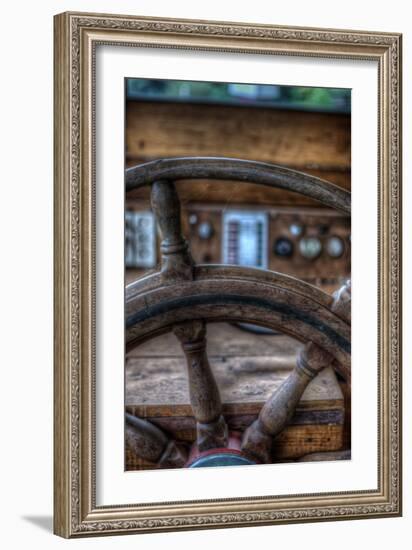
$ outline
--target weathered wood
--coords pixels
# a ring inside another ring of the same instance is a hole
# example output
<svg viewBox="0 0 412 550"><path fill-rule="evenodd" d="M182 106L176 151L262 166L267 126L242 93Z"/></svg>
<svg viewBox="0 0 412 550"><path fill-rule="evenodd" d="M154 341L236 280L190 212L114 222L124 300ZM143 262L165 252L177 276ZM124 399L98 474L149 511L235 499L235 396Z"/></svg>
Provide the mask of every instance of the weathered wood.
<svg viewBox="0 0 412 550"><path fill-rule="evenodd" d="M190 404L185 375L176 359L171 366L164 360L158 363L157 376L155 361L141 359L129 366L127 382L133 380L132 389L127 393L126 409L130 414L144 418L154 423L177 439L192 442L196 439L196 424ZM254 358L238 360L239 368L236 375L229 369L235 360L226 365L224 361L213 364L215 375L220 388L223 402L222 412L231 430L243 432L257 417L266 400L283 382L289 374L291 369L278 373L274 367L270 372L260 373L259 360L256 360L256 370L244 375L240 367L251 362ZM288 425L304 426L314 424L321 426L334 424L342 426L344 421L344 404L342 394L332 369L327 368L305 390Z"/></svg>
<svg viewBox="0 0 412 550"><path fill-rule="evenodd" d="M344 280L350 277L351 262L350 217L341 214L329 209L281 208L266 205L263 210L268 216L268 242L263 254L267 257L268 269L283 272L311 283L330 293L339 288ZM214 205L197 203L182 205L182 229L189 242L193 260L198 264L217 264L222 262L223 237L222 222L222 213L228 208L233 207L229 195L226 204L212 204ZM305 258L299 251L299 242L303 235L292 235L290 227L297 224L302 227L305 237L316 237L322 244L322 252L315 261ZM294 250L290 257L283 257L273 253L273 245L279 237L288 237ZM343 245L343 254L339 257L331 258L326 251L328 241L332 236L340 238ZM126 272L127 284L147 273L145 269L128 269ZM208 239L201 238L199 231L200 224L205 223L212 225L213 231ZM149 204L133 201L127 206L132 210L147 210ZM178 187L180 197L181 193Z"/></svg>
<svg viewBox="0 0 412 550"><path fill-rule="evenodd" d="M277 166L234 159L210 158L161 159L126 171L126 191L152 183L152 203L163 235L162 252L162 272L139 280L126 289L126 343L128 351L149 337L169 331L173 326L183 346L189 369L189 385L197 426L199 447L200 451L221 446L227 439L227 429L221 413L221 404L218 391L205 354L204 320L213 321L222 320L248 322L280 330L306 343L305 348L300 351L296 366L288 377L266 402L256 419L243 434L242 449L245 455L262 462L271 462L274 437L281 433L293 415L303 393L310 381L328 365L334 365L346 380L350 381L350 282L334 294L333 300L317 290L294 279L274 273L247 270L237 267L194 270L186 242L181 233L179 200L172 180L190 178L216 178L251 182L296 191L350 214L350 194L316 178ZM171 216L167 217L167 207L171 202ZM208 397L202 401L202 392L205 388ZM196 276L203 273L207 276L202 280ZM223 268L226 277L220 275Z"/></svg>
<svg viewBox="0 0 412 550"><path fill-rule="evenodd" d="M302 172L272 164L233 158L217 157L183 157L157 160L126 169L126 192L161 180L206 179L235 180L241 182L248 182L292 191L314 199L328 206L349 214L351 210L351 197L350 193L328 182Z"/></svg>
<svg viewBox="0 0 412 550"><path fill-rule="evenodd" d="M349 323L351 322L351 279L348 279L342 286L333 293L333 302L331 307L332 311L338 315L343 319Z"/></svg>
<svg viewBox="0 0 412 550"><path fill-rule="evenodd" d="M265 401L282 383L293 369L297 353L301 347L300 343L284 335L259 335L248 333L231 324L215 323L208 325L208 356L221 395L223 415L231 431L243 432L257 417ZM154 423L176 440L190 445L196 438L196 424L192 415L184 362L184 353L172 332L149 340L128 354L126 365L126 410L132 414L143 417ZM335 450L342 448L342 433L344 426L344 409L342 393L331 368L327 368L308 385L286 429L275 440L272 452L272 461L289 460L310 452ZM136 459L127 452L127 469L144 469L154 467L151 463Z"/></svg>
<svg viewBox="0 0 412 550"><path fill-rule="evenodd" d="M189 405L176 406L169 404L156 407L152 406L145 407L141 406L129 406L125 409L132 414L146 414L145 419L153 423L166 432L173 435L174 439L192 443L197 440L197 427ZM344 414L342 401L329 401L330 405L326 408L326 403L321 403L322 410L313 410L299 405L287 426L300 426L304 432L304 427L312 425L323 426L337 425L343 428ZM244 432L257 417L262 407L263 402L240 402L223 405L222 409L224 417L231 431ZM318 402L314 401L310 404L315 407Z"/></svg>
<svg viewBox="0 0 412 550"><path fill-rule="evenodd" d="M242 450L247 454L258 459L263 462L270 462L273 438L283 430L292 416L303 392L311 380L322 370L333 363L333 357L326 351L310 341L299 353L296 366L287 379L267 401L263 407L257 420L245 431L242 441ZM334 299L331 309L345 319L349 321L350 311L351 286L349 281L334 294Z"/></svg>
<svg viewBox="0 0 412 550"><path fill-rule="evenodd" d="M161 249L162 257L162 265L161 272L163 277L169 279L192 279L193 263L188 247L188 243L182 234L181 225L180 204L178 196L173 182L158 179L152 183L151 200L154 213L162 235Z"/></svg>
<svg viewBox="0 0 412 550"><path fill-rule="evenodd" d="M351 402L351 386L347 382L343 380L339 377L338 379L341 390L344 397L344 408L345 412L344 421L343 446L344 449L351 449L351 427L352 423Z"/></svg>
<svg viewBox="0 0 412 550"><path fill-rule="evenodd" d="M199 451L205 451L212 448L225 447L228 441L228 431L226 423L222 415L222 406L219 391L207 357L206 348L206 327L204 321L196 321L175 325L173 329L174 333L180 342L186 357L188 385L189 385L190 402L197 425L197 444Z"/></svg>
<svg viewBox="0 0 412 550"><path fill-rule="evenodd" d="M351 460L351 450L339 450L341 451L327 452L311 453L304 456L299 459L299 462L328 461L345 460Z"/></svg>
<svg viewBox="0 0 412 550"><path fill-rule="evenodd" d="M304 455L321 452L332 452L342 450L342 425L338 424L314 424L310 425L288 425L286 429L278 435L273 444L271 463L290 461L295 461ZM126 470L143 470L152 469L157 466L151 462L140 459L126 447ZM195 434L191 440L188 435L188 441L194 441ZM178 444L185 445L184 440Z"/></svg>
<svg viewBox="0 0 412 550"><path fill-rule="evenodd" d="M190 405L189 391L186 376L185 357L158 357L142 356L128 358L126 365L126 386L125 403L131 413L145 418L166 417L188 417L193 415ZM261 357L252 354L257 352L252 350L249 356L210 356L211 368L219 388L225 415L257 415L265 402L270 396L285 380L293 369L296 358L286 355ZM296 411L301 411L300 418L312 418L308 412L319 411L343 410L343 400L342 393L331 369L326 369L305 389Z"/></svg>
<svg viewBox="0 0 412 550"><path fill-rule="evenodd" d="M195 269L195 279L189 282L164 285L156 274L139 280L126 288L126 346L128 351L148 338L171 329L174 324L189 320L204 319L209 322L218 321L238 321L267 326L284 333L304 342L313 342L330 353L337 360L336 367L346 379L350 378L350 325L330 310L332 297L313 287L285 275L240 267L202 266Z"/></svg>
<svg viewBox="0 0 412 550"><path fill-rule="evenodd" d="M155 463L161 468L178 467L182 467L185 463L187 459L187 454L184 449L168 438L159 428L148 421L132 415L126 412L126 426L125 430L126 444L130 451L143 460Z"/></svg>
<svg viewBox="0 0 412 550"><path fill-rule="evenodd" d="M324 368L331 363L332 357L326 352L309 342L299 353L296 366L288 377L266 402L260 412L258 419L245 431L242 441L242 451L247 454L262 462L270 463L272 454L273 438L281 432L289 422L294 413L303 393L311 380Z"/></svg>
<svg viewBox="0 0 412 550"><path fill-rule="evenodd" d="M248 158L293 166L301 170L307 170L311 167L340 170L350 169L351 159L351 115L283 110L263 107L215 105L165 102L135 101L126 101L126 139L127 157L138 158L144 157L159 158L184 155L221 155Z"/></svg>
<svg viewBox="0 0 412 550"><path fill-rule="evenodd" d="M265 186L260 187L250 183L244 182L239 186L239 182L227 180L205 180L201 179L195 180L187 179L175 182L182 204L194 203L219 204L248 205L268 205L302 207L323 207L319 203L309 198L290 191ZM304 171L313 176L328 181L342 188L351 191L351 172L333 172L313 169ZM126 204L129 206L133 200L150 204L150 191L144 187L130 191L126 197ZM129 168L154 159L136 160L128 165ZM291 168L299 170L299 166L287 165Z"/></svg>
<svg viewBox="0 0 412 550"><path fill-rule="evenodd" d="M220 391L224 416L231 431L243 432L257 417L266 399L286 379L294 365L297 343L291 339L282 335L277 336L249 334L249 346L242 336L244 332L234 326L222 324L209 324L208 329L209 359ZM166 431L173 439L189 445L196 440L196 424L192 414L186 377L183 354L172 333L150 340L133 350L126 363L126 410L132 414L144 417ZM342 448L342 439L344 410L342 393L332 369L328 367L308 385L287 428L275 439L271 461L288 460L311 452L336 450ZM154 467L151 463L139 460L127 453L127 469L144 469ZM261 348L262 354L255 356L258 342L262 342Z"/></svg>
<svg viewBox="0 0 412 550"><path fill-rule="evenodd" d="M294 367L296 355L302 344L291 337L281 334L257 334L244 330L236 325L228 323L210 323L207 328L207 344L208 356L214 365L221 362L229 361L229 371L239 376L254 372L256 366L260 372L272 372L275 367L280 371ZM143 343L129 352L126 365L129 366L132 358L153 360L153 365L157 359L178 359L177 364L182 362L184 355L180 345L172 332L164 334L160 337L155 337ZM234 360L242 361L242 357L246 359L241 363L230 363ZM184 372L183 365L178 370Z"/></svg>

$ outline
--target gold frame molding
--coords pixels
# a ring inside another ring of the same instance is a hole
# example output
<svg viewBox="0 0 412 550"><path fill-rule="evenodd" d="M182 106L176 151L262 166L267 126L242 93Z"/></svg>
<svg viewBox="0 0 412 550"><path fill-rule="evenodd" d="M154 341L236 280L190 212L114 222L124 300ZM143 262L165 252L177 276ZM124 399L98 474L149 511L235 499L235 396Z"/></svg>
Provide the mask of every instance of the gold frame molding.
<svg viewBox="0 0 412 550"><path fill-rule="evenodd" d="M401 515L401 182L401 34L286 27L224 22L181 20L84 13L63 13L55 17L55 157L54 180L55 238L54 465L54 532L64 537L260 525L282 523L394 516ZM94 56L97 44L158 47L274 55L279 54L329 58L375 60L378 65L378 113L379 249L379 333L378 342L379 370L378 377L379 399L378 490L326 494L246 498L116 506L96 506L94 466L94 274L95 270L93 221L94 211Z"/></svg>

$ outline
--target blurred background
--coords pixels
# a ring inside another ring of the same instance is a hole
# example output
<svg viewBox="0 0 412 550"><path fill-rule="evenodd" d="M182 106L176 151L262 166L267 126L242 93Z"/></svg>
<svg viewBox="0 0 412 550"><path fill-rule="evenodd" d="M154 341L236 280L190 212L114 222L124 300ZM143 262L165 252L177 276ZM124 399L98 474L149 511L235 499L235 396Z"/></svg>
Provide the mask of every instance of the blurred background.
<svg viewBox="0 0 412 550"><path fill-rule="evenodd" d="M126 84L125 162L128 167L152 160L178 156L222 156L268 162L309 173L349 190L351 186L351 90L251 84L127 79ZM350 218L295 193L242 182L185 180L176 183L182 206L183 230L196 263L229 263L280 271L304 280L331 293L349 277L351 268ZM208 325L208 353L221 393L225 416L232 430L243 431L256 417L266 399L289 374L301 344L287 336L250 326L220 323ZM195 440L195 428L189 403L184 357L172 333L148 341L131 352L126 359L126 408L130 413L149 419L177 440L189 445ZM327 369L310 384L290 425L276 439L272 461L300 460L310 454L350 450L350 391L331 369ZM150 189L146 187L127 194L125 220L125 253L126 283L158 268L160 259L160 240L150 205ZM126 469L154 468L126 450Z"/></svg>
<svg viewBox="0 0 412 550"><path fill-rule="evenodd" d="M224 156L263 161L282 165L315 175L350 190L350 90L267 85L128 79L126 85L126 165L130 166L154 159L176 156ZM256 266L289 273L323 288L330 293L350 274L350 219L296 194L246 183L209 181L197 182L186 181L176 184L183 206L183 223L196 261L202 263L234 263ZM159 257L158 242L150 208L148 188L126 196L126 258L127 280L131 280L157 265Z"/></svg>

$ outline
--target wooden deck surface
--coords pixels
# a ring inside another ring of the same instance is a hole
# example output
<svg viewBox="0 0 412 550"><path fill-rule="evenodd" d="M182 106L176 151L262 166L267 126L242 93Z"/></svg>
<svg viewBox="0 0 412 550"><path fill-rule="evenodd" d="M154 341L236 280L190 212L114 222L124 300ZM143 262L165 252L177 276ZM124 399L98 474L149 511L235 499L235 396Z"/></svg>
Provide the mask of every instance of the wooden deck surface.
<svg viewBox="0 0 412 550"><path fill-rule="evenodd" d="M242 431L256 418L265 400L285 379L293 367L297 351L301 344L284 335L257 335L227 323L208 324L208 356L221 393L224 415L231 430ZM195 438L195 423L191 413L185 370L184 356L174 335L167 334L142 344L127 356L126 367L125 403L128 412L149 420L163 429L172 437L189 445ZM273 461L294 459L310 453L341 450L343 441L343 428L345 412L343 395L333 369L327 369L312 381L303 395L295 414L288 427L275 441ZM126 454L126 469L148 469L154 466L138 459L127 449Z"/></svg>

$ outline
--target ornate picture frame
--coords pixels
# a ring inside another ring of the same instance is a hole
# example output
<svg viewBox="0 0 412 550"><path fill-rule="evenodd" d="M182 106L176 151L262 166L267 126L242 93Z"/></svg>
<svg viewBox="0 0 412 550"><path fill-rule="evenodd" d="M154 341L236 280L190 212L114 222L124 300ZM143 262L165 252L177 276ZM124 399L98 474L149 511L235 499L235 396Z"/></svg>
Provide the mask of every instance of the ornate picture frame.
<svg viewBox="0 0 412 550"><path fill-rule="evenodd" d="M130 16L78 13L63 13L55 17L55 167L54 172L55 246L54 455L54 532L65 537L261 525L284 523L394 516L401 515L401 106L401 34L324 29L283 27L237 23L164 19ZM372 352L377 355L378 399L377 488L338 492L208 499L143 503L137 498L136 504L97 504L96 495L96 303L95 281L96 271L96 235L95 231L96 187L96 120L95 97L96 75L96 48L100 45L157 48L197 52L204 51L253 55L283 56L348 61L365 60L377 63L378 131L377 137L378 223L378 349Z"/></svg>

